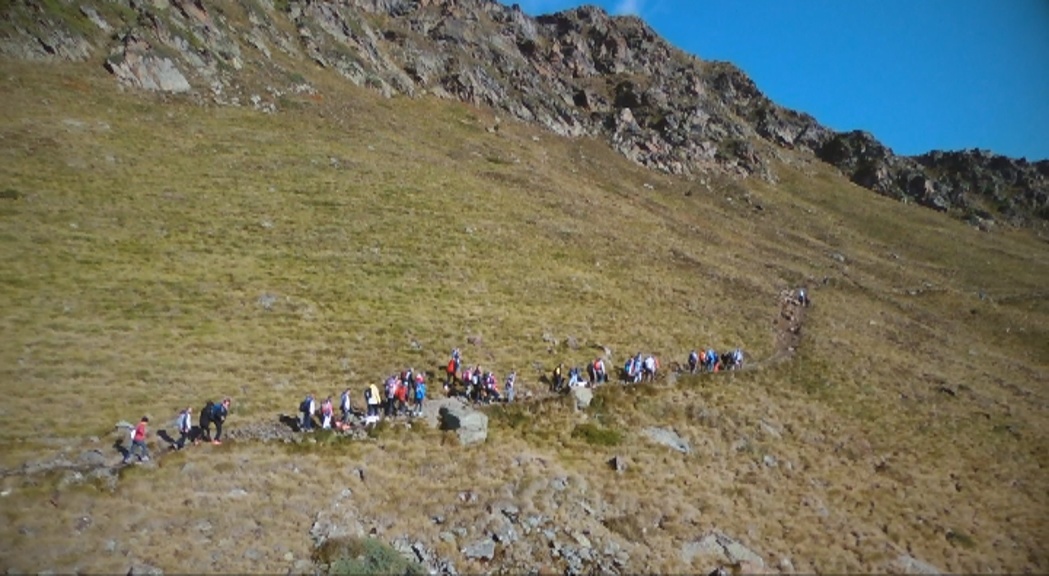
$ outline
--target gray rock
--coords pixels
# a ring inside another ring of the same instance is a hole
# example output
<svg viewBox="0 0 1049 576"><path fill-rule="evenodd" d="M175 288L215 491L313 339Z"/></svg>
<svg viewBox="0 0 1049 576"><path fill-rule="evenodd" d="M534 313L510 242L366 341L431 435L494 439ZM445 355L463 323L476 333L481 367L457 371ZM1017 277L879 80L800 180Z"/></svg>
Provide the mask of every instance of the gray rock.
<svg viewBox="0 0 1049 576"><path fill-rule="evenodd" d="M139 38L133 34L126 34L123 39L121 47L106 60L106 68L121 82L129 86L145 90L177 93L191 91L191 86L177 66L170 58L158 55L148 41Z"/></svg>
<svg viewBox="0 0 1049 576"><path fill-rule="evenodd" d="M273 306L280 300L276 295L265 293L258 298L258 305L267 310L272 310Z"/></svg>
<svg viewBox="0 0 1049 576"><path fill-rule="evenodd" d="M571 388L571 394L574 400L575 408L577 410L583 410L588 408L593 398L593 391L591 388L583 386L578 386Z"/></svg>
<svg viewBox="0 0 1049 576"><path fill-rule="evenodd" d="M494 558L495 550L495 542L490 539L485 539L468 545L461 550L464 557L477 560L485 560L489 561Z"/></svg>
<svg viewBox="0 0 1049 576"><path fill-rule="evenodd" d="M917 559L907 554L903 554L896 559L895 566L905 574L938 575L943 572L939 569L923 561Z"/></svg>
<svg viewBox="0 0 1049 576"><path fill-rule="evenodd" d="M94 467L107 465L107 459L100 449L93 449L82 452L78 457L78 460L82 465Z"/></svg>
<svg viewBox="0 0 1049 576"><path fill-rule="evenodd" d="M609 466L618 473L622 473L626 471L628 467L628 463L624 457L617 455L608 461Z"/></svg>
<svg viewBox="0 0 1049 576"><path fill-rule="evenodd" d="M715 531L705 535L701 539L684 544L681 550L681 558L684 563L689 564L697 557L717 558L728 563L747 563L762 569L765 565L764 559L759 555L734 539L722 533Z"/></svg>
<svg viewBox="0 0 1049 576"><path fill-rule="evenodd" d="M163 576L164 572L160 569L144 562L135 562L130 567L127 573L128 576Z"/></svg>
<svg viewBox="0 0 1049 576"><path fill-rule="evenodd" d="M691 445L675 432L664 428L650 427L642 430L643 435L654 442L668 447L684 454L691 454Z"/></svg>
<svg viewBox="0 0 1049 576"><path fill-rule="evenodd" d="M466 445L485 442L487 436L488 416L463 405L449 404L440 408L441 430L455 430L461 444Z"/></svg>

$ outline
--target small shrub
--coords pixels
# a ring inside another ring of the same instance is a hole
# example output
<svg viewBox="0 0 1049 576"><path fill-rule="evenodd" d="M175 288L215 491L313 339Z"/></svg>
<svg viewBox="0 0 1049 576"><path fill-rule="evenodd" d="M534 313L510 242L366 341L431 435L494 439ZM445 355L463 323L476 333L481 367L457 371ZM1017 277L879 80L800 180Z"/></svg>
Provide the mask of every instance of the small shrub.
<svg viewBox="0 0 1049 576"><path fill-rule="evenodd" d="M578 424L573 430L572 437L580 439L589 444L600 446L615 446L620 444L622 440L622 434L617 430L606 428L590 423Z"/></svg>
<svg viewBox="0 0 1049 576"><path fill-rule="evenodd" d="M499 405L489 410L489 416L493 422L498 422L506 425L511 428L516 429L520 428L529 421L529 415L521 405Z"/></svg>
<svg viewBox="0 0 1049 576"><path fill-rule="evenodd" d="M22 198L23 194L17 190L10 188L6 188L8 189L0 190L0 199L7 200L17 200Z"/></svg>
<svg viewBox="0 0 1049 576"><path fill-rule="evenodd" d="M373 538L346 537L330 539L321 544L313 553L313 561L322 567L327 567L327 574L344 576L383 574L414 575L427 574L425 569L420 564L410 561L383 541Z"/></svg>
<svg viewBox="0 0 1049 576"><path fill-rule="evenodd" d="M975 543L971 537L963 533L952 530L948 530L946 533L946 538L948 542L955 546L970 549L974 547Z"/></svg>

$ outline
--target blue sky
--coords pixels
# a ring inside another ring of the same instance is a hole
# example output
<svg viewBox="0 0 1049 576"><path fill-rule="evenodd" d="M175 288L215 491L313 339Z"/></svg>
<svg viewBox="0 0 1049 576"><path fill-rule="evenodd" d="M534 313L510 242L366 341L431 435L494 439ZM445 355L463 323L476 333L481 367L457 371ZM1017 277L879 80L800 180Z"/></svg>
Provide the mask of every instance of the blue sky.
<svg viewBox="0 0 1049 576"><path fill-rule="evenodd" d="M515 0L526 13L535 16L585 4L597 4L612 14L637 14L670 43L705 60L728 60L743 69L774 102L814 115L824 125L837 130L866 129L899 154L912 155L935 149L951 150L979 148L1030 160L1049 159L1049 0L589 0Z"/></svg>

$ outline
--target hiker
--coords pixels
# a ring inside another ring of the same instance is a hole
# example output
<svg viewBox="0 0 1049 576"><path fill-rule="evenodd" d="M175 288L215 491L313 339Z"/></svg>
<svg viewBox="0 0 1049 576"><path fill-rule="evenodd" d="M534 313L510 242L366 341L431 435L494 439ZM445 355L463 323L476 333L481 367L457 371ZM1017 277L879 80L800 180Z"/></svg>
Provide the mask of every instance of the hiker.
<svg viewBox="0 0 1049 576"><path fill-rule="evenodd" d="M469 397L472 402L476 403L480 401L484 392L482 386L482 370L480 366L475 366L471 372L470 378Z"/></svg>
<svg viewBox="0 0 1049 576"><path fill-rule="evenodd" d="M626 383L632 382L633 378L633 357L628 357L622 369L621 379Z"/></svg>
<svg viewBox="0 0 1049 576"><path fill-rule="evenodd" d="M398 383L398 378L396 375L392 375L385 381L384 388L385 400L384 413L386 417L392 417L394 414L396 399L396 395Z"/></svg>
<svg viewBox="0 0 1049 576"><path fill-rule="evenodd" d="M694 348L690 353L688 357L688 365L690 374L695 374L697 370L699 364L700 358L699 354Z"/></svg>
<svg viewBox="0 0 1049 576"><path fill-rule="evenodd" d="M644 360L642 365L643 367L643 371L642 380L650 382L654 381L656 377L658 368L658 361L653 355L648 355Z"/></svg>
<svg viewBox="0 0 1049 576"><path fill-rule="evenodd" d="M322 421L321 429L331 429L333 414L333 408L332 397L329 396L322 402L320 410Z"/></svg>
<svg viewBox="0 0 1049 576"><path fill-rule="evenodd" d="M513 402L515 394L516 382L516 372L514 369L507 377L504 385L506 393L506 402Z"/></svg>
<svg viewBox="0 0 1049 576"><path fill-rule="evenodd" d="M498 389L498 381L494 373L485 373L485 379L484 383L485 389L485 399L486 403L494 401L501 401L501 396Z"/></svg>
<svg viewBox="0 0 1049 576"><path fill-rule="evenodd" d="M569 380L568 385L569 389L577 387L583 385L583 381L581 377L581 371L579 367L572 367L569 371Z"/></svg>
<svg viewBox="0 0 1049 576"><path fill-rule="evenodd" d="M717 371L718 365L718 353L713 349L711 348L706 351L706 367L707 371L712 373Z"/></svg>
<svg viewBox="0 0 1049 576"><path fill-rule="evenodd" d="M138 457L139 461L149 461L149 453L146 445L147 427L149 420L148 416L143 416L139 423L135 426L134 431L131 437L132 441L131 445L123 460L124 464L128 463L130 459L138 448L139 453Z"/></svg>
<svg viewBox="0 0 1049 576"><path fill-rule="evenodd" d="M210 432L211 418L214 406L214 401L208 400L202 409L199 415L199 425L201 430L199 436L195 442L195 444L199 444L200 441L211 442Z"/></svg>
<svg viewBox="0 0 1049 576"><path fill-rule="evenodd" d="M730 370L737 370L743 368L743 354L741 348L738 347L727 354L726 368Z"/></svg>
<svg viewBox="0 0 1049 576"><path fill-rule="evenodd" d="M563 368L563 363L559 363L557 367L554 369L551 382L552 392L560 392L564 383Z"/></svg>
<svg viewBox="0 0 1049 576"><path fill-rule="evenodd" d="M403 381L402 381L395 384L395 396L396 402L395 411L398 416L405 414L407 411L408 391L409 385Z"/></svg>
<svg viewBox="0 0 1049 576"><path fill-rule="evenodd" d="M216 425L216 432L212 442L213 445L218 445L222 443L221 440L223 425L228 415L228 411L231 403L231 399L227 397L220 403L214 405L211 416L211 421Z"/></svg>
<svg viewBox="0 0 1049 576"><path fill-rule="evenodd" d="M426 383L423 375L419 373L416 377L413 396L414 398L414 404L413 408L415 416L421 416L423 404L426 396Z"/></svg>
<svg viewBox="0 0 1049 576"><path fill-rule="evenodd" d="M312 393L308 393L300 405L299 410L302 416L301 425L301 429L304 431L313 431L313 416L316 411L316 406L313 394Z"/></svg>
<svg viewBox="0 0 1049 576"><path fill-rule="evenodd" d="M349 387L341 394L340 401L341 423L347 423L351 414L352 409L351 400L351 393Z"/></svg>
<svg viewBox="0 0 1049 576"><path fill-rule="evenodd" d="M374 384L370 384L365 390L364 394L367 407L367 412L366 417L371 418L378 418L379 414L379 409L380 399L378 387Z"/></svg>
<svg viewBox="0 0 1049 576"><path fill-rule="evenodd" d="M804 307L808 307L810 302L806 292L805 288L799 288L797 293L798 295L798 303Z"/></svg>
<svg viewBox="0 0 1049 576"><path fill-rule="evenodd" d="M192 411L192 407L187 407L179 413L176 423L176 426L180 436L174 445L175 450L180 450L185 446L186 440L190 438L192 431L192 420L191 422Z"/></svg>
<svg viewBox="0 0 1049 576"><path fill-rule="evenodd" d="M608 377L607 372L603 358L597 357L593 363L593 370L594 374L593 381L595 384L600 383L607 383L607 379Z"/></svg>

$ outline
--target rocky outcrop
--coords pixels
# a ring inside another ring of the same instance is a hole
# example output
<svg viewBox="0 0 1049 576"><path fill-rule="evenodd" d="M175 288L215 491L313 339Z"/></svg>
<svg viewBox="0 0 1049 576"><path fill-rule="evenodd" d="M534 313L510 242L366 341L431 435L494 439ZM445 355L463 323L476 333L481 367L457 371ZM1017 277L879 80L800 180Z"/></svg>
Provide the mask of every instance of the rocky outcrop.
<svg viewBox="0 0 1049 576"><path fill-rule="evenodd" d="M123 84L145 90L177 93L189 91L192 87L171 59L157 54L149 43L129 33L123 39L122 45L105 61L106 69L113 73Z"/></svg>
<svg viewBox="0 0 1049 576"><path fill-rule="evenodd" d="M442 430L454 431L458 437L461 444L466 445L484 442L487 438L488 416L460 403L450 403L440 408L440 426Z"/></svg>
<svg viewBox="0 0 1049 576"><path fill-rule="evenodd" d="M613 17L591 5L532 19L519 8L490 0L292 0L277 2L175 0L84 2L78 10L36 0L24 0L11 5L9 22L0 26L0 54L34 60L105 58L105 67L123 84L144 90L193 93L223 104L249 103L262 111L276 111L283 94L313 91L285 62L328 68L353 83L390 95L433 95L493 108L522 121L536 123L560 135L597 137L634 162L653 169L700 180L710 171L775 181L775 166L786 150L812 154L840 169L851 181L884 195L950 212L984 227L997 218L1016 224L1049 223L1047 162L1027 162L975 151L900 157L866 132L834 133L810 116L775 104L738 68L728 63L703 61L672 47L636 16ZM275 50L290 58L277 62Z"/></svg>

